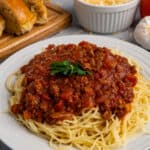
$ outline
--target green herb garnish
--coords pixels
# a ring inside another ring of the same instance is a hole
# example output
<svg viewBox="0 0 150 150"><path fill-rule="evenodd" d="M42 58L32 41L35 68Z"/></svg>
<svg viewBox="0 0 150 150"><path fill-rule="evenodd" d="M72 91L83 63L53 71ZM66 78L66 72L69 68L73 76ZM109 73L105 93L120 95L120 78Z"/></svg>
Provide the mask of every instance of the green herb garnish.
<svg viewBox="0 0 150 150"><path fill-rule="evenodd" d="M78 63L74 64L67 60L60 62L55 62L51 63L50 68L50 74L53 75L62 75L69 76L74 74L79 75L86 75L90 74L90 72L83 69L81 65Z"/></svg>

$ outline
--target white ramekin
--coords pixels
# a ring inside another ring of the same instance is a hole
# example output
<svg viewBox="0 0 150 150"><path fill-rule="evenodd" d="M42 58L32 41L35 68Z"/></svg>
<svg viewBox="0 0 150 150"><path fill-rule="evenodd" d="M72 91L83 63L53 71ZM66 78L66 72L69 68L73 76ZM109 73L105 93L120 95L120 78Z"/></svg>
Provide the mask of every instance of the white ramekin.
<svg viewBox="0 0 150 150"><path fill-rule="evenodd" d="M135 16L135 13L137 9L138 3L139 5L140 0L132 0L127 3L119 5L106 6L102 6L90 4L87 3L82 0L74 0L74 5L77 17L80 25L86 29L93 32L103 33L104 34L118 32L123 30L129 27L132 23Z"/></svg>

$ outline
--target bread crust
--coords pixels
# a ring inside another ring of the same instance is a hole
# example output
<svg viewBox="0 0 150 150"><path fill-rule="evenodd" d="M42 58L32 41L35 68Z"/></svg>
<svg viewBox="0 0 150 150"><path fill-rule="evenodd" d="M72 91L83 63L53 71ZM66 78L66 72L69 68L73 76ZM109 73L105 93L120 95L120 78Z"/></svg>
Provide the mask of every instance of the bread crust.
<svg viewBox="0 0 150 150"><path fill-rule="evenodd" d="M23 0L0 0L0 11L6 22L6 31L10 33L13 33L18 35L23 34L26 32L31 30L36 20L36 15L30 11L26 5Z"/></svg>
<svg viewBox="0 0 150 150"><path fill-rule="evenodd" d="M5 28L5 21L1 15L0 16L0 37L1 37Z"/></svg>
<svg viewBox="0 0 150 150"><path fill-rule="evenodd" d="M39 24L45 24L48 20L48 14L46 6L44 5L44 1L42 0L24 0L27 5L31 11L34 11L32 12L36 13L37 17L36 23Z"/></svg>

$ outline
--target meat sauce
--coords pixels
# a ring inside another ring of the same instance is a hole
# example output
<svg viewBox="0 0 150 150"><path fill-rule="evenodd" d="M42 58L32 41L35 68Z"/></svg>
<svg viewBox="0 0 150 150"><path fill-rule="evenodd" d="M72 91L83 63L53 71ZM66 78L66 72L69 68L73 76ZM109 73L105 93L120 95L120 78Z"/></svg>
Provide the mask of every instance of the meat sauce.
<svg viewBox="0 0 150 150"><path fill-rule="evenodd" d="M135 66L129 64L127 59L123 57L118 55L112 54L108 48L102 48L88 42L82 41L77 45L73 44L61 45L57 46L53 45L49 45L44 52L35 56L29 63L21 68L21 73L26 75L22 83L24 89L21 96L19 104L15 104L11 107L11 111L16 115L20 114L26 119L32 119L42 123L45 122L50 124L59 121L67 119L71 119L73 115L79 115L85 108L89 109L98 106L101 114L104 119L108 120L113 115L121 119L131 110L131 104L134 98L134 94L133 89L137 82ZM81 76L77 75L65 76L58 75L52 76L50 73L50 63L57 61L63 61L68 60L73 63L80 63L84 69L88 70L90 73L89 75Z"/></svg>

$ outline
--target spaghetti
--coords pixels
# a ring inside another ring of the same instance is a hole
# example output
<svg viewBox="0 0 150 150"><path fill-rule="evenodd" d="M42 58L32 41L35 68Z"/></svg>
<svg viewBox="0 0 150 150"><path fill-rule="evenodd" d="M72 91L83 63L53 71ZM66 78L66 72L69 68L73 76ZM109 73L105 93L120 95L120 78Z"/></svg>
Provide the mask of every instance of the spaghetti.
<svg viewBox="0 0 150 150"><path fill-rule="evenodd" d="M26 119L21 115L16 115L17 119L25 125L28 129L37 134L45 138L49 141L50 145L55 147L53 144L55 143L59 145L63 144L73 146L81 150L109 150L113 148L116 148L123 145L127 140L137 132L144 129L146 123L150 120L150 115L149 117L150 111L150 82L145 79L140 73L140 68L136 63L136 69L137 71L136 76L138 80L137 84L134 88L134 100L132 103L132 108L130 113L126 114L124 118L120 119L113 114L109 120L105 120L101 114L100 115L99 107L95 107L88 109L84 109L80 115L73 115L72 119L60 121L58 121L54 124L42 123L32 119ZM10 106L13 106L15 104L19 104L21 95L24 88L22 85L25 77L20 71L15 74L11 75L8 79L6 85L9 90L14 94L10 99ZM16 77L16 80L13 84L11 81L14 76ZM60 146L60 150L64 149ZM131 60L130 63L134 63Z"/></svg>

